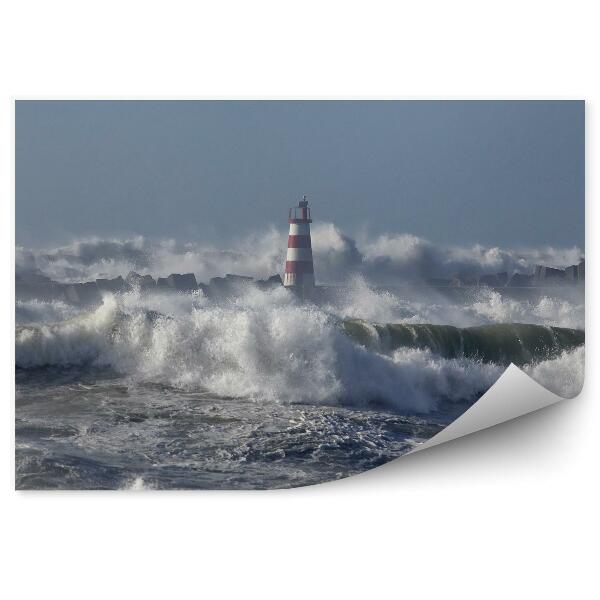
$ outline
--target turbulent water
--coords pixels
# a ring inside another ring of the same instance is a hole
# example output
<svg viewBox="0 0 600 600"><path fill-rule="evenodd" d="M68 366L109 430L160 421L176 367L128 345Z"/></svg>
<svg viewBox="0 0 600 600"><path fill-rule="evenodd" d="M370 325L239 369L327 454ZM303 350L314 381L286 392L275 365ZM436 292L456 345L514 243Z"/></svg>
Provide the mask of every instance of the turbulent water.
<svg viewBox="0 0 600 600"><path fill-rule="evenodd" d="M200 294L163 296L107 295L100 307L85 311L63 303L17 302L16 361L17 401L16 406L17 488L269 488L305 485L347 476L385 463L438 432L492 385L512 361L543 385L564 397L577 395L583 383L583 297L555 294L517 300L485 288L457 301L429 291L419 295L375 290L358 279L342 300L320 305L303 304L283 288L266 292L250 290L240 298L215 302Z"/></svg>

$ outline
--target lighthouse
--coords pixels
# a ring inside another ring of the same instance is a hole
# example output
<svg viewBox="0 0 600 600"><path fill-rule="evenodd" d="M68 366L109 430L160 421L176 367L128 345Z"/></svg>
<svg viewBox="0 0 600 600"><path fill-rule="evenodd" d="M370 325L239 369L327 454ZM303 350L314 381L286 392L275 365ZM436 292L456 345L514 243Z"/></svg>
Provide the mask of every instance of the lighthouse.
<svg viewBox="0 0 600 600"><path fill-rule="evenodd" d="M314 273L311 242L310 225L312 221L307 199L305 194L297 207L289 208L289 231L284 280L284 286L300 293L302 297L310 296L314 287Z"/></svg>

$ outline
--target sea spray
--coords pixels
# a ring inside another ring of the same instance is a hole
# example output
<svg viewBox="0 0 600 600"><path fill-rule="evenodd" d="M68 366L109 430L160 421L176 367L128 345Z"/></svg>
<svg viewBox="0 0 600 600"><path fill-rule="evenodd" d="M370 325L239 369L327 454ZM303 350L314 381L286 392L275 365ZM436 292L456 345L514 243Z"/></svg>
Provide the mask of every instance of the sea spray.
<svg viewBox="0 0 600 600"><path fill-rule="evenodd" d="M28 311L17 311L16 358L15 486L19 489L262 488L292 487L330 480L365 471L392 460L439 432L489 389L506 369L504 364L482 361L482 352L468 357L445 324L456 324L460 338L475 317L470 308L437 295L434 303L358 286L351 301L361 305L360 313L352 313L349 301L325 307L304 304L281 288L266 292L250 289L242 297L216 301L201 294L143 294L105 295L103 305L90 312L58 302L27 305ZM544 349L530 344L531 360L520 367L540 384L565 397L576 396L583 384L584 346L560 350L560 341L549 359ZM509 309L545 326L555 326L556 305L519 301ZM522 326L503 324L480 328L479 351L491 344L507 345L487 338L484 332L507 326L509 334ZM477 289L477 297L492 299L491 323L503 313L493 294ZM410 345L392 344L399 331L402 338L410 334ZM352 320L362 338L346 330ZM532 313L536 307L545 308L538 316ZM355 321L362 314L368 321Z"/></svg>
<svg viewBox="0 0 600 600"><path fill-rule="evenodd" d="M323 309L333 313L343 319L358 319L371 322L388 323L453 325L457 327L467 327L485 324L503 324L512 322L583 329L585 325L585 308L582 288L558 288L540 295L533 294L520 298L511 296L519 292L508 288L502 292L484 286L442 291L431 287L407 286L396 288L373 288L364 277L356 276L351 278L346 288L336 299L323 305Z"/></svg>
<svg viewBox="0 0 600 600"><path fill-rule="evenodd" d="M132 270L157 277L179 272L194 272L200 282L225 273L242 273L259 278L279 271L285 259L286 235L282 229L271 226L238 239L235 245L224 250L199 242L180 243L173 240L153 240L139 236L124 239L95 237L76 240L64 247L37 250L16 246L16 274L39 271L59 282L91 281L99 277L116 277ZM440 246L420 237L408 234L361 236L360 240L352 239L332 223L320 222L313 227L313 251L315 259L317 281L323 283L346 283L358 274L372 285L384 286L406 281L424 281L430 278L452 278L458 273L468 277L501 272L531 272L536 264L546 264L561 267L576 264L582 256L581 248L542 248L518 249L491 247L476 245L457 247Z"/></svg>
<svg viewBox="0 0 600 600"><path fill-rule="evenodd" d="M238 299L215 303L202 296L178 295L168 302L163 298L143 297L134 293L118 297L107 295L98 309L55 324L22 325L16 328L16 365L21 369L51 367L108 368L142 382L162 383L184 389L205 390L220 397L233 397L282 402L358 406L382 403L398 410L433 411L442 400L471 401L490 387L503 371L508 361L516 357L514 344L507 346L513 354L493 355L507 349L506 343L498 343L508 335L494 331L486 338L485 328L478 329L469 351L464 332L430 326L380 325L346 320L310 304L302 304L281 289L266 293L254 289ZM534 329L533 341L527 347L526 362L534 364L582 344L582 332L564 332L541 328L556 344L536 346L539 327ZM531 369L533 376L548 377L549 370Z"/></svg>
<svg viewBox="0 0 600 600"><path fill-rule="evenodd" d="M15 319L18 324L37 323L50 323L63 321L76 315L81 312L80 308L62 301L45 301L34 299L29 300L17 300L15 304Z"/></svg>
<svg viewBox="0 0 600 600"><path fill-rule="evenodd" d="M540 384L559 396L565 398L573 398L581 393L584 382L585 360L585 349L583 345L571 351L564 351L560 355L553 359L530 364L524 366L524 371Z"/></svg>

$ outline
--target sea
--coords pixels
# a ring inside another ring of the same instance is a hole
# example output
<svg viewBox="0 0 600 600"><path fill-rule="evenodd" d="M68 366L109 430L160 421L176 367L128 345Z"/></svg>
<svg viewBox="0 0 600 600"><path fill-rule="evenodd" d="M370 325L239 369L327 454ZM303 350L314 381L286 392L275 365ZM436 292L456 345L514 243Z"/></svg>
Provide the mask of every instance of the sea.
<svg viewBox="0 0 600 600"><path fill-rule="evenodd" d="M16 404L15 408L16 488L88 490L113 489L271 489L304 486L340 479L377 467L408 452L452 422L492 386L510 363L515 363L541 385L564 397L574 397L582 389L584 369L584 302L582 290L540 290L523 295L481 287L451 295L430 289L377 289L359 281L330 301L303 301L284 288L260 290L250 286L235 297L215 299L198 292L167 295L137 292L104 295L101 305L80 308L60 301L18 300L16 306Z"/></svg>

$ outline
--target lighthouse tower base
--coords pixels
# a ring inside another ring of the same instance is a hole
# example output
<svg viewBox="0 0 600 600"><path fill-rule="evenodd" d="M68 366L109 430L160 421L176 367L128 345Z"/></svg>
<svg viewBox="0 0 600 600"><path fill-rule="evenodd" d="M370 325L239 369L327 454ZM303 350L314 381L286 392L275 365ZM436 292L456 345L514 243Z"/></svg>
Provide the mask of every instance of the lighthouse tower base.
<svg viewBox="0 0 600 600"><path fill-rule="evenodd" d="M289 285L284 287L291 292L302 301L312 300L315 296L315 286L307 286Z"/></svg>

